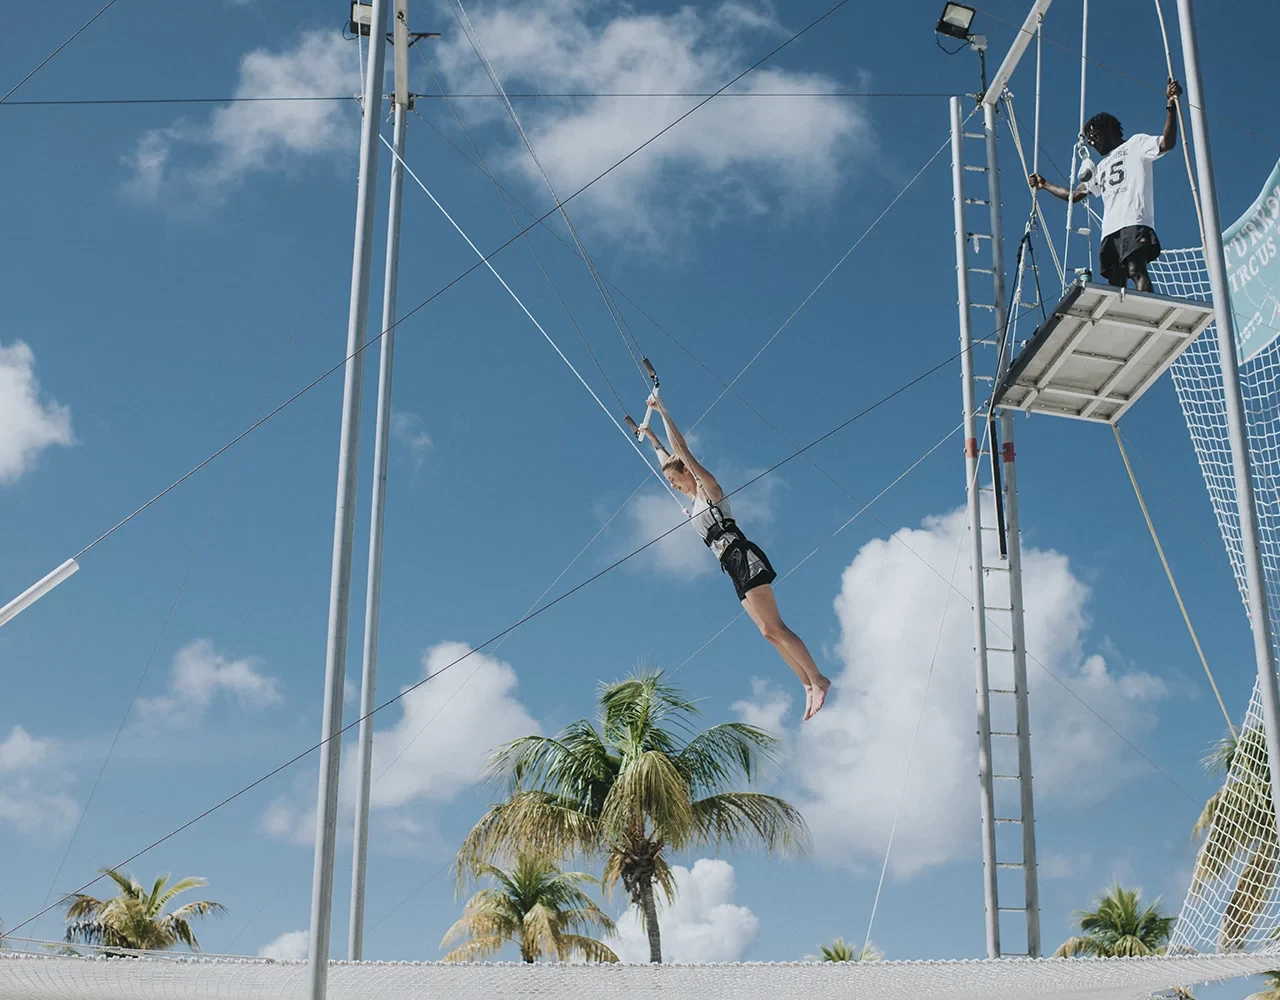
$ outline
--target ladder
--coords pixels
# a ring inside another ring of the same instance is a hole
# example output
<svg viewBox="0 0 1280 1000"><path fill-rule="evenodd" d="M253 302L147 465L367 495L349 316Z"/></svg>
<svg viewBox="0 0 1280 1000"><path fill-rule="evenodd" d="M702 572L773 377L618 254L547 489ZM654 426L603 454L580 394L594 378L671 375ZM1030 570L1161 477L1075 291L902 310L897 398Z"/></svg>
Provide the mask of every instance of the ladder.
<svg viewBox="0 0 1280 1000"><path fill-rule="evenodd" d="M1040 955L1039 912L1019 534L1012 416L1006 412L993 411L989 401L1012 356L1005 292L995 107L983 104L983 128L966 131L958 97L951 98L953 197L965 429L966 496L968 519L986 941L988 958Z"/></svg>

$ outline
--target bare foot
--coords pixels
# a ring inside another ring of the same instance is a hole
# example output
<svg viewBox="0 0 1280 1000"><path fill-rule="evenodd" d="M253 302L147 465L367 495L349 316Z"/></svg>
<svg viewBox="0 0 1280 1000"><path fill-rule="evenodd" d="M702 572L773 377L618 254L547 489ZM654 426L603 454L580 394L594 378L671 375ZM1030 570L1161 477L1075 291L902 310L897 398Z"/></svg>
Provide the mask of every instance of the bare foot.
<svg viewBox="0 0 1280 1000"><path fill-rule="evenodd" d="M805 692L805 711L803 716L803 720L807 721L813 713L813 705L814 693L813 689L808 683L803 684Z"/></svg>
<svg viewBox="0 0 1280 1000"><path fill-rule="evenodd" d="M806 690L809 696L809 706L805 718L806 720L813 717L823 707L831 682L823 675L816 684L806 686Z"/></svg>

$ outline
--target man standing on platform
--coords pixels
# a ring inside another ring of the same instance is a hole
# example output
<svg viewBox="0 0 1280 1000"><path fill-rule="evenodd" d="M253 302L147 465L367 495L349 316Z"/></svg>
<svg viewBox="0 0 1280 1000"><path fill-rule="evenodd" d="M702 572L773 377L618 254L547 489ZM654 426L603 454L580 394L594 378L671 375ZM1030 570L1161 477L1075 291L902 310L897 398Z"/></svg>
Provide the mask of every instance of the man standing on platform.
<svg viewBox="0 0 1280 1000"><path fill-rule="evenodd" d="M1072 191L1050 182L1037 173L1028 178L1031 188L1046 190L1060 199L1078 202L1093 194L1103 199L1102 243L1100 253L1101 274L1115 287L1124 287L1131 278L1137 291L1150 292L1152 288L1146 264L1160 255L1161 249L1154 227L1153 162L1175 146L1177 139L1176 98L1183 92L1180 84L1171 77L1166 87L1167 116L1161 137L1138 133L1125 140L1120 122L1110 113L1099 113L1084 124L1083 137L1103 158L1094 169L1087 159L1082 163L1079 186Z"/></svg>

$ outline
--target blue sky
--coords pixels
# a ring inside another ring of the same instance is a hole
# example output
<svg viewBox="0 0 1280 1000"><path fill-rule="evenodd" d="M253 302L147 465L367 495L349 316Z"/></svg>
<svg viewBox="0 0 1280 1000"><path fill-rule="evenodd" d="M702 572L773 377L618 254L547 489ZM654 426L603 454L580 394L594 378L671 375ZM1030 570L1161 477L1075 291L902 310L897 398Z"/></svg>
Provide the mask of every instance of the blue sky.
<svg viewBox="0 0 1280 1000"><path fill-rule="evenodd" d="M0 345L18 404L0 410L14 449L0 468L5 547L0 589L14 594L107 528L341 358L345 336L357 120L352 104L5 106L0 162L11 191L3 246L6 313ZM319 732L340 380L331 377L87 555L76 578L0 631L6 695L0 707L1 916L10 927L39 909L140 676L139 694L54 888L67 892L311 744ZM949 574L963 494L962 454L954 438L835 539L830 533L857 508L814 467L795 460L734 499L748 528L783 571L823 545L777 592L785 616L838 683L826 712L799 728L792 677L747 622L739 622L675 675L714 721L746 715L778 726L790 758L771 786L801 804L816 832L812 857L781 862L739 855L693 869L680 928L711 927L727 958L796 959L835 935L862 939L946 591L891 533ZM1223 728L1106 429L1044 418L1017 422L1031 650L1173 778L1161 776L1037 670L1032 680L1044 938L1049 947L1069 933L1069 914L1115 877L1179 906L1194 855L1188 831L1212 785L1198 761ZM639 483L644 472L626 443L492 276L477 270L399 327L379 674L385 697L517 619ZM945 98L739 97L711 102L569 207L599 268L674 337L622 306L676 416L690 423L720 387L675 341L723 378L735 375L947 138ZM675 668L739 610L701 544L685 533L609 574L378 718L383 763L405 750L376 794L366 956L428 960L459 909L441 869L492 793L475 782L478 760L494 742L588 715L596 685L644 664ZM956 345L949 172L944 152L737 384L740 394L794 440L807 442L953 353ZM354 93L357 46L337 38L345 11L295 2L146 6L122 0L20 90L12 100ZM712 91L825 8L526 1L472 9L478 33L512 92ZM983 946L967 616L953 599L874 938L894 958L978 956ZM205 950L251 954L307 924L315 761L310 757L137 861L135 873L202 874L230 913L201 930ZM1254 676L1248 630L1171 384L1166 378L1124 420L1155 517L1229 708L1242 714ZM742 82L759 91L953 93L976 88L974 57L935 48L933 5L847 6ZM1251 203L1277 156L1274 101L1259 83L1276 11L1251 0L1231 20L1202 17L1201 42L1212 126L1224 220ZM876 494L960 421L957 362L814 449L817 464L859 498ZM562 195L696 103L686 97L517 101L517 109ZM1160 129L1164 57L1150 4L1126 0L1095 16L1089 51L1118 72L1091 69L1089 110L1111 109L1131 131ZM480 247L494 248L516 230L488 180L418 118L411 119L407 160ZM609 378L638 417L645 390L584 267L543 231L533 242ZM475 260L419 189L406 187L400 303L415 306ZM739 402L727 397L697 431L696 446L723 483L735 486L792 451ZM466 99L458 111L498 178L539 215L552 204L494 100ZM613 398L526 246L514 243L493 262L607 403ZM677 521L680 514L651 483L560 581L558 594ZM1046 43L1042 146L1058 165L1068 162L1077 113L1079 58ZM425 47L452 93L489 90L448 9L414 5L412 26L445 34ZM93 12L73 3L0 40L3 65L25 72ZM1167 248L1194 243L1195 222L1181 164L1172 156L1157 168L1160 237ZM356 600L349 674L357 678L376 362L367 367ZM1003 53L1024 5L994 1L974 25ZM1018 231L1029 205L1005 142L1006 225ZM1046 38L1077 48L1079 5L1061 2L1046 24ZM344 943L350 836L340 849L334 941ZM466 148L447 106L424 98L420 115ZM1032 118L1030 61L1012 84L1024 123ZM377 320L382 250L377 236L373 316ZM413 89L436 89L416 60Z"/></svg>

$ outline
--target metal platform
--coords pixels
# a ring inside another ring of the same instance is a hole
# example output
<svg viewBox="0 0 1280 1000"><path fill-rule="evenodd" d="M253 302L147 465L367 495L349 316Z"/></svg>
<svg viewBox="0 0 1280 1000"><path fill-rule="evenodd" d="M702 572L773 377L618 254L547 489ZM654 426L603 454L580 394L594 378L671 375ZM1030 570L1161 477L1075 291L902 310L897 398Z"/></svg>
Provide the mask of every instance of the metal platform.
<svg viewBox="0 0 1280 1000"><path fill-rule="evenodd" d="M1211 303L1180 299L1089 283L1076 283L1015 358L994 396L994 406L1114 424L1213 320Z"/></svg>

